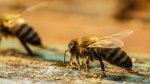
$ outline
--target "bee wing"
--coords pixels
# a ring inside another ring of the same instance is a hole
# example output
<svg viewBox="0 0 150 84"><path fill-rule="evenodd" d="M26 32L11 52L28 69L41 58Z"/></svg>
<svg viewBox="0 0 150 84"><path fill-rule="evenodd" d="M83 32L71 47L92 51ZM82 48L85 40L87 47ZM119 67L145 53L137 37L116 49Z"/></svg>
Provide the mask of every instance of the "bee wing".
<svg viewBox="0 0 150 84"><path fill-rule="evenodd" d="M127 37L133 33L133 31L131 30L125 30L125 31L114 34L112 34L112 35L101 38L99 38L99 40L104 39L105 39L108 38L106 39L114 38L122 40L123 39Z"/></svg>
<svg viewBox="0 0 150 84"><path fill-rule="evenodd" d="M98 49L98 47L103 48L113 48L122 47L124 44L121 40L113 38L108 38L110 39L105 38L107 39L98 40L97 42L93 43L88 46L89 48L93 48L97 47Z"/></svg>
<svg viewBox="0 0 150 84"><path fill-rule="evenodd" d="M112 35L101 38L97 38L96 42L93 43L88 46L88 47L93 48L94 47L107 48L113 48L122 47L124 44L121 40L127 37L133 33L133 31L131 30L128 30L114 34L112 34Z"/></svg>
<svg viewBox="0 0 150 84"><path fill-rule="evenodd" d="M48 1L43 1L39 3L25 9L26 10L20 11L20 13L21 15L25 14L27 12L33 11L43 7L48 6Z"/></svg>

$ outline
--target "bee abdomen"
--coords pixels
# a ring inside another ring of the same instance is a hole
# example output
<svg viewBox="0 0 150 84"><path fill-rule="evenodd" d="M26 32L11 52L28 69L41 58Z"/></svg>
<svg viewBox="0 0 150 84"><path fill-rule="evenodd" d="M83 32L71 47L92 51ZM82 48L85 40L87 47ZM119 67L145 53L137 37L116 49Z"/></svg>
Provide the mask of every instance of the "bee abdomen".
<svg viewBox="0 0 150 84"><path fill-rule="evenodd" d="M132 63L130 57L128 56L127 55L125 51L124 51L120 48L115 48L111 49L106 49L101 51L102 54L101 55L103 58L104 59L108 62L114 65L118 65L116 66L127 68L132 67Z"/></svg>
<svg viewBox="0 0 150 84"><path fill-rule="evenodd" d="M21 38L25 41L31 44L36 45L41 45L41 41L38 34L36 34L38 33L34 31L32 27L31 27L26 24L22 24L24 25L19 26L15 32L15 35Z"/></svg>

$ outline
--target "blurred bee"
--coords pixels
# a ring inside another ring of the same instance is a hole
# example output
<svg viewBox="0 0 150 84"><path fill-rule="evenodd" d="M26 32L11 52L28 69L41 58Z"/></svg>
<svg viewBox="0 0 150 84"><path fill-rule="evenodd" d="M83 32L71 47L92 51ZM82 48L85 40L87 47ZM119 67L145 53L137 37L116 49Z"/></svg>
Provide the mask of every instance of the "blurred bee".
<svg viewBox="0 0 150 84"><path fill-rule="evenodd" d="M65 57L67 52L69 52L70 59L69 64L72 68L73 57L76 57L76 61L78 66L79 71L81 69L80 66L79 58L86 58L86 74L88 74L89 68L89 61L99 60L101 67L101 68L103 72L103 76L106 77L105 73L104 72L105 70L103 62L103 59L109 63L113 65L115 65L119 67L125 68L127 70L131 70L132 66L132 62L130 57L128 56L126 52L121 49L120 47L121 47L125 44L120 40L130 35L133 31L128 30L119 33L113 34L112 35L100 38L96 37L84 37L79 39L75 39L71 40L69 44L68 45L68 50L65 51L64 60L64 65L65 63Z"/></svg>
<svg viewBox="0 0 150 84"><path fill-rule="evenodd" d="M32 27L28 25L26 21L25 22L24 18L21 17L21 14L25 13L26 11L30 11L40 7L46 4L44 3L46 2L42 3L41 3L28 8L26 10L19 14L7 14L1 17L0 18L0 32L1 36L0 37L0 42L3 36L5 37L12 36L12 37L14 36L18 38L27 51L32 57L33 55L33 54L29 47L28 47L26 43L27 43L38 46L42 46L41 40L38 34Z"/></svg>

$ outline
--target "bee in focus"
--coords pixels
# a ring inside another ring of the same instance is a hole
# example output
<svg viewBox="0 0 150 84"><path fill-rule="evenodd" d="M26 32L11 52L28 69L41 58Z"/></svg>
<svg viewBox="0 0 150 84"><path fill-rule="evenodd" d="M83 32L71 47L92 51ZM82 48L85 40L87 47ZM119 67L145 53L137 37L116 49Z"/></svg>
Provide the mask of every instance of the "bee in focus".
<svg viewBox="0 0 150 84"><path fill-rule="evenodd" d="M33 54L29 47L28 47L26 43L27 43L37 46L42 46L41 40L37 32L29 25L28 24L21 16L20 14L7 14L1 17L0 18L0 32L1 36L0 37L0 42L2 38L2 37L6 37L10 36L13 37L17 37L25 48L30 55L33 56ZM25 10L28 11L30 11L42 5L41 4L41 3L37 5L35 5ZM24 13L25 11L21 12ZM43 3L42 4L43 6Z"/></svg>
<svg viewBox="0 0 150 84"><path fill-rule="evenodd" d="M98 61L100 62L101 68L103 72L103 76L106 77L104 70L105 71L103 60L104 60L113 65L115 65L119 67L121 67L127 70L131 70L132 66L132 62L131 59L124 50L121 49L121 48L124 44L121 39L125 38L131 34L134 31L128 30L121 32L104 37L100 38L96 37L84 37L79 39L75 39L71 40L69 44L68 45L68 50L65 51L64 60L64 65L65 63L65 57L67 52L68 52L70 57L69 66L72 67L73 58L75 56L79 71L81 69L80 65L79 58L85 58L86 60L86 74L88 74L89 68L89 61L99 60Z"/></svg>

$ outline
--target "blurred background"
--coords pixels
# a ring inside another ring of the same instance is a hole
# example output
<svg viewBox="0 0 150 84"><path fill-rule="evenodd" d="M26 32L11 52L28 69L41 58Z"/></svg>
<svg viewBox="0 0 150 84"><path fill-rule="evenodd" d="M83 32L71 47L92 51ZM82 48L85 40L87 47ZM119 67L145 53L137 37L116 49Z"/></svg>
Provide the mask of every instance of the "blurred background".
<svg viewBox="0 0 150 84"><path fill-rule="evenodd" d="M64 50L66 47L67 49L67 45L70 40L76 38L86 36L96 36L100 37L108 35L119 32L125 30L133 30L134 32L132 35L125 39L124 38L125 45L123 49L129 52L144 53L150 53L150 4L150 0L47 0L48 5L42 7L37 9L37 10L27 12L21 16L25 18L28 23L29 24L34 27L34 28L40 35L44 45L51 46L62 46ZM41 3L46 0L0 0L0 15L12 13L19 13L19 12L24 10L27 8L37 4Z"/></svg>

